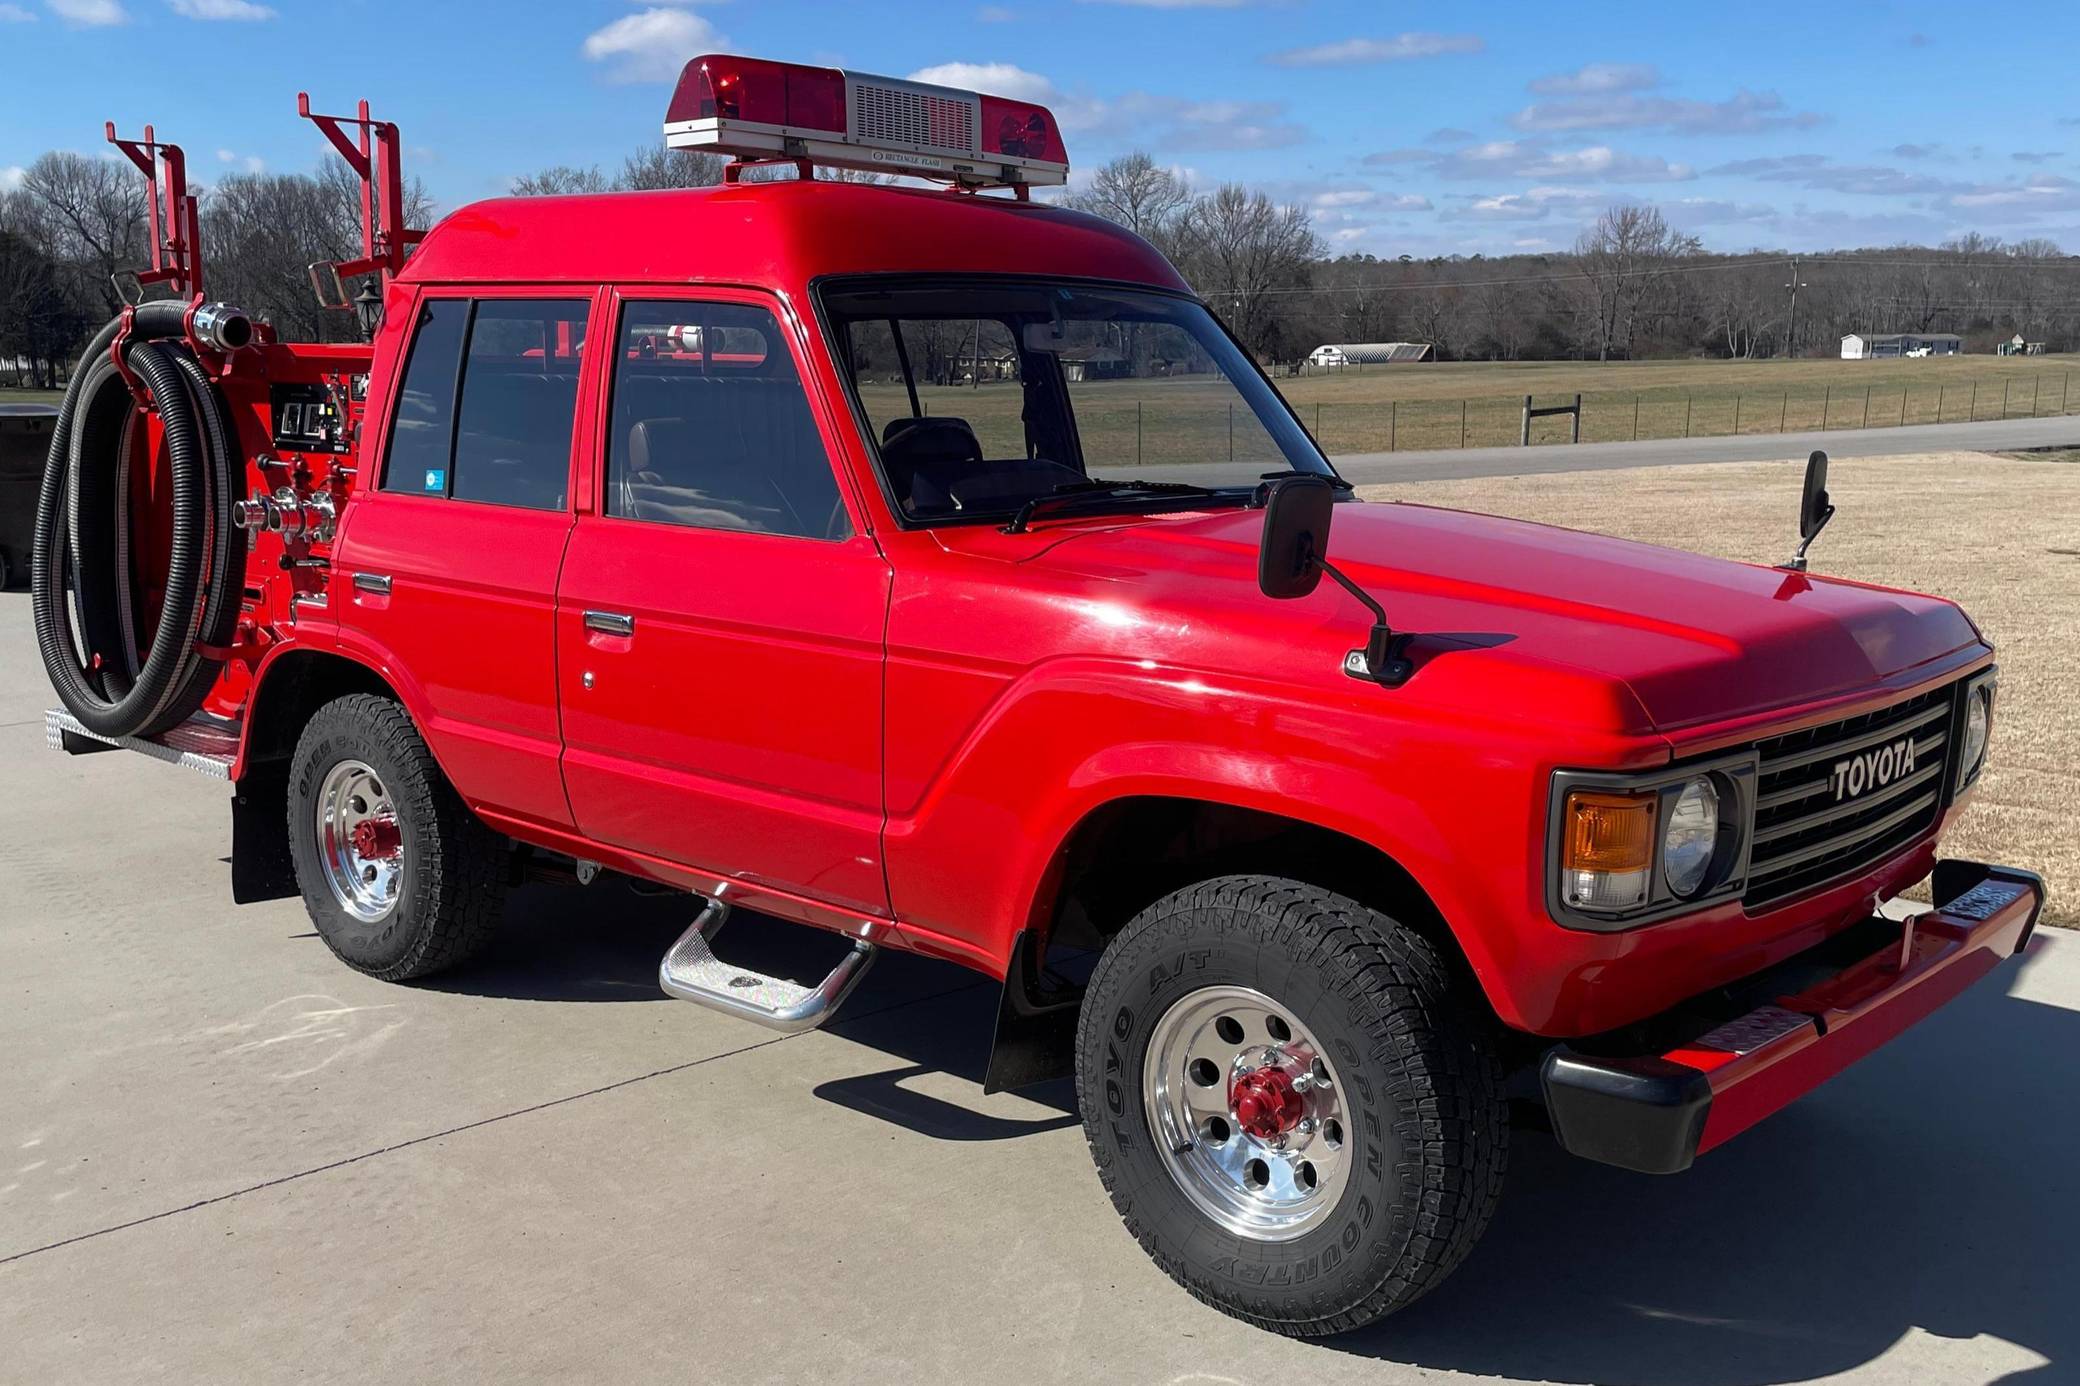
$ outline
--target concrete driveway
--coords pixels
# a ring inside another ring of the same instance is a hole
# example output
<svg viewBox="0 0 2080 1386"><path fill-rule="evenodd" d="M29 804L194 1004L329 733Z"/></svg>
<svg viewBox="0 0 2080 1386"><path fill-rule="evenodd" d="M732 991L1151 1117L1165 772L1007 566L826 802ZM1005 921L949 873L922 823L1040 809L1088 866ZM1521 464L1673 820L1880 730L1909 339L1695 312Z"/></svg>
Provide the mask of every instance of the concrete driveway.
<svg viewBox="0 0 2080 1386"><path fill-rule="evenodd" d="M2057 934L1921 1028L1683 1177L1651 1180L1568 1160L1535 1132L1519 1133L1510 1193L1487 1241L1440 1292L1372 1333L1324 1346L1257 1333L1196 1305L1144 1260L1101 1197L1064 1089L984 1099L978 1086L995 989L949 966L887 958L827 1031L785 1039L659 996L654 964L690 911L613 889L526 892L489 960L436 986L389 987L334 964L295 901L236 909L227 898L225 787L134 754L69 758L44 750L40 717L48 702L21 592L0 594L0 1380L28 1383L133 1381L1006 1381L1395 1383L1486 1376L1582 1383L2073 1380L2080 1371L2080 1317L2068 1308L2080 1234L2080 939ZM767 947L805 954L826 944L777 928Z"/></svg>

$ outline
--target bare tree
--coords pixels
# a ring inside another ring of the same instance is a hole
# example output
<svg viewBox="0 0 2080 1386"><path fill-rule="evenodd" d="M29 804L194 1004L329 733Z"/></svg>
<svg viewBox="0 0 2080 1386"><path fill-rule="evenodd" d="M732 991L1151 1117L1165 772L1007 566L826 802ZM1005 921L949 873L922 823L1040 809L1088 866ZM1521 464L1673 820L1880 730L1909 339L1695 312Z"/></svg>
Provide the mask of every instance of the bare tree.
<svg viewBox="0 0 2080 1386"><path fill-rule="evenodd" d="M145 209L146 183L130 165L57 150L39 157L27 170L21 185L43 215L45 251L80 279L79 290L111 317L122 305L110 279L117 270L136 267L147 259Z"/></svg>
<svg viewBox="0 0 2080 1386"><path fill-rule="evenodd" d="M1676 259L1700 252L1698 239L1673 231L1656 208L1622 204L1608 209L1577 240L1576 253L1581 262L1581 292L1599 361L1630 354L1643 314Z"/></svg>
<svg viewBox="0 0 2080 1386"><path fill-rule="evenodd" d="M711 186L721 183L729 161L722 156L690 150L671 149L659 144L648 144L640 147L624 160L622 171L615 183L615 188L638 191L667 190Z"/></svg>
<svg viewBox="0 0 2080 1386"><path fill-rule="evenodd" d="M1167 242L1191 200L1190 187L1180 174L1156 164L1146 152L1136 151L1116 158L1098 169L1087 187L1064 198L1064 205L1112 220L1160 247Z"/></svg>
<svg viewBox="0 0 2080 1386"><path fill-rule="evenodd" d="M1304 207L1274 204L1265 194L1230 183L1193 202L1180 220L1180 251L1185 271L1248 348L1277 360L1289 334L1273 304L1278 290L1304 286L1322 247Z"/></svg>
<svg viewBox="0 0 2080 1386"><path fill-rule="evenodd" d="M514 179L510 188L512 194L518 196L539 196L601 193L617 190L615 181L602 174L597 166L583 167L557 165Z"/></svg>

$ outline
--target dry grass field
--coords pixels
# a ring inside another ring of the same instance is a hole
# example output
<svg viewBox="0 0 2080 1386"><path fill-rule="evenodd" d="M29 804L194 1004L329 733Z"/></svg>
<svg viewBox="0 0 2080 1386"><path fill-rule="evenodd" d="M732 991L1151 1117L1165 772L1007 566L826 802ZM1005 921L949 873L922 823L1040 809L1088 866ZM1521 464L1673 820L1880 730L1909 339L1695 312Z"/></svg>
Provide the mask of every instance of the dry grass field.
<svg viewBox="0 0 2080 1386"><path fill-rule="evenodd" d="M1564 403L1583 392L1583 441L1749 435L1828 428L1845 429L2080 413L2080 356L1962 357L1864 361L1826 360L1468 363L1434 363L1275 376L1276 383L1331 455L1516 444L1520 437L1523 396L1529 392L1540 406ZM1256 460L1262 437L1246 419L1230 420L1226 386L1205 376L1077 383L1071 386L1086 453L1107 468L1228 459ZM918 392L928 414L966 417L993 455L1023 452L1019 386L993 381L979 386L925 386ZM900 386L876 382L864 388L870 414L880 420L909 411ZM1534 420L1532 443L1567 441L1567 419Z"/></svg>
<svg viewBox="0 0 2080 1386"><path fill-rule="evenodd" d="M1945 844L1948 852L2024 866L2042 872L2051 886L2047 920L2080 925L2080 700L2072 695L2080 674L2080 465L2065 461L1952 453L1835 461L1829 486L1839 514L1811 551L1814 571L1945 595L1959 601L1999 649L2001 688L1992 759L1969 811ZM1373 499L1410 500L1531 519L1753 562L1780 562L1793 545L1803 461L1649 468L1362 488Z"/></svg>
<svg viewBox="0 0 2080 1386"><path fill-rule="evenodd" d="M1583 441L1760 434L1827 428L1857 428L2080 412L2080 356L2001 357L1975 354L1941 358L1851 361L1820 359L1738 361L1708 360L1617 362L1436 363L1279 377L1278 383L1330 453L1504 445L1518 442L1523 395L1533 394L1538 405L1560 405L1583 393ZM1532 442L1566 442L1567 419L1534 420Z"/></svg>

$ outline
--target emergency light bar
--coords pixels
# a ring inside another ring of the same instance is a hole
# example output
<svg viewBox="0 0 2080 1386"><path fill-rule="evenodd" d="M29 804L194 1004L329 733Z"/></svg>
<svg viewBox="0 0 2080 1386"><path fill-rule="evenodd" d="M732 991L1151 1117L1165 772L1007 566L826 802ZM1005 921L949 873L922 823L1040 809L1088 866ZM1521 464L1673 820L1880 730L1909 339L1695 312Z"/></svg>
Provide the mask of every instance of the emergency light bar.
<svg viewBox="0 0 2080 1386"><path fill-rule="evenodd" d="M706 55L691 60L683 70L663 125L667 147L707 150L747 160L796 160L841 167L948 180L968 187L1064 184L1069 164L1056 120L1044 106L975 92L848 71L720 55Z"/></svg>

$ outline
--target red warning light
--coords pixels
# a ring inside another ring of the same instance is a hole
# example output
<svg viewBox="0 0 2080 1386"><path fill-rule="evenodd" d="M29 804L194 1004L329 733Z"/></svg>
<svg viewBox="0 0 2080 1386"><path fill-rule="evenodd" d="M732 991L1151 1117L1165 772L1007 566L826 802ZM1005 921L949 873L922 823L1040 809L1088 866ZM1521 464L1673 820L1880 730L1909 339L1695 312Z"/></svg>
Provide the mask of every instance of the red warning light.
<svg viewBox="0 0 2080 1386"><path fill-rule="evenodd" d="M970 187L1064 184L1069 160L1056 121L1046 107L965 90L840 70L724 55L705 55L687 63L672 99L664 128L667 146L707 150L751 160L786 159L940 179Z"/></svg>

